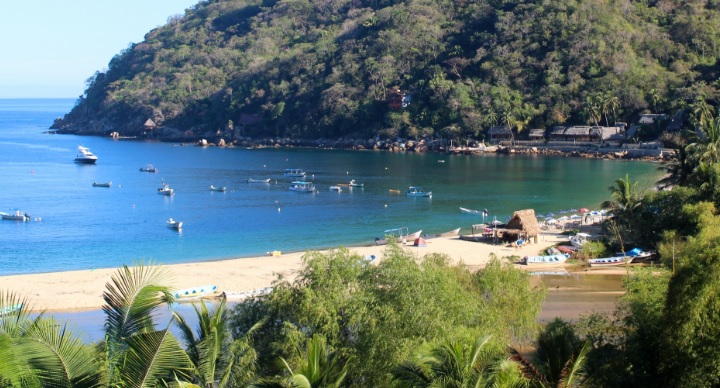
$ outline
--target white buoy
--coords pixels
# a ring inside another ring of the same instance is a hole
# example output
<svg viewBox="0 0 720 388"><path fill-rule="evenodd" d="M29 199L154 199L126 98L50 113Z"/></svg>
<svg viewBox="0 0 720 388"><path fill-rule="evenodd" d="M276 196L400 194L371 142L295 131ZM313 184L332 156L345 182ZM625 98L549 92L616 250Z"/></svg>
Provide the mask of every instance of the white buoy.
<svg viewBox="0 0 720 388"><path fill-rule="evenodd" d="M279 211L277 212L281 212L281 208L276 209Z"/></svg>
<svg viewBox="0 0 720 388"><path fill-rule="evenodd" d="M385 204L384 207L387 208L387 204Z"/></svg>

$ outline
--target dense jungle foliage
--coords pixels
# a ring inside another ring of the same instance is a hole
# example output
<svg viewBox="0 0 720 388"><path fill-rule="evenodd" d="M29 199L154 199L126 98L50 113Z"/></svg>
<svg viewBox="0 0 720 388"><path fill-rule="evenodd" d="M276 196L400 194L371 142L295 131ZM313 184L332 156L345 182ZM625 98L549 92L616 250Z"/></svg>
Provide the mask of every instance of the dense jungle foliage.
<svg viewBox="0 0 720 388"><path fill-rule="evenodd" d="M502 0L353 0L205 0L146 35L144 42L133 44L111 60L106 70L89 77L87 90L70 113L54 126L64 132L103 134L118 131L127 136L139 133L148 118L161 127L177 129L160 136L200 137L234 139L240 136L312 138L331 137L405 137L481 138L492 124L505 124L522 133L533 127L547 128L556 124L612 124L615 120L631 122L641 111L672 113L699 98L718 104L720 65L720 3L716 0L546 0L524 1ZM388 93L396 87L408 94L407 107L389 109Z"/></svg>

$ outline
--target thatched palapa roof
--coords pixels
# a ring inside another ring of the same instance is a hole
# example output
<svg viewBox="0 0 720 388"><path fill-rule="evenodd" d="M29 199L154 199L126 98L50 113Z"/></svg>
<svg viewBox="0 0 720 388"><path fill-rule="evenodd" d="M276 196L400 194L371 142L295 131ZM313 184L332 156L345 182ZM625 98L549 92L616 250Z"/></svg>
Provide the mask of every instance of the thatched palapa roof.
<svg viewBox="0 0 720 388"><path fill-rule="evenodd" d="M505 228L497 229L498 232L529 238L538 236L541 232L540 226L535 215L534 209L527 209L514 212L513 216L507 224Z"/></svg>

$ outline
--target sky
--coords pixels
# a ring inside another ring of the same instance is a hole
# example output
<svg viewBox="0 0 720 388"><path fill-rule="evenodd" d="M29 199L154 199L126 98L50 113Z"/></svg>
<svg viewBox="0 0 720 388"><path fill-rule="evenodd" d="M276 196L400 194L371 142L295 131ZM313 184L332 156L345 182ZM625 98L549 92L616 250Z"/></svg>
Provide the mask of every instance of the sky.
<svg viewBox="0 0 720 388"><path fill-rule="evenodd" d="M131 44L141 42L148 31L167 23L168 17L184 14L186 9L196 4L198 0L17 0L4 2L0 15L0 98L76 98L84 93L85 81L97 71L104 71L112 58Z"/></svg>

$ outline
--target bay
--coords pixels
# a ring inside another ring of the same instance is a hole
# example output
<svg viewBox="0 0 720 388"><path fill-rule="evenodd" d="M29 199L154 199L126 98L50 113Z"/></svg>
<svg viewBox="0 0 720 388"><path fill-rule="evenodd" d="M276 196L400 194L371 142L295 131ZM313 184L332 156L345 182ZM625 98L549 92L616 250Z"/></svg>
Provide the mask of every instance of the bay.
<svg viewBox="0 0 720 388"><path fill-rule="evenodd" d="M466 232L483 218L460 213L459 208L488 209L493 216L503 221L517 209L533 208L539 214L583 207L596 208L609 197L608 187L627 174L642 187L651 187L660 175L657 164L637 161L616 161L559 157L493 155L473 156L308 149L258 149L199 147L160 142L46 134L53 120L72 109L73 99L48 100L0 100L0 205L0 211L19 209L31 215L32 222L0 221L0 275L114 267L140 260L152 260L166 264L263 255L271 251L293 251L372 243L386 229L404 226L430 235L461 227ZM282 175L285 168L303 168L317 187L317 192L310 194L288 191L291 179ZM99 158L97 165L80 165L73 162L79 144L90 148ZM403 193L412 184L433 192L433 198L407 198ZM366 183L364 188L331 192L329 186L351 181ZM164 179L177 193L170 197L158 195L155 191ZM182 232L173 231L164 224L171 217L184 223ZM247 184L247 178L271 178L271 184ZM153 174L138 171L148 163L160 170ZM94 182L113 181L111 188L91 187ZM211 192L209 186L228 186L228 192Z"/></svg>

